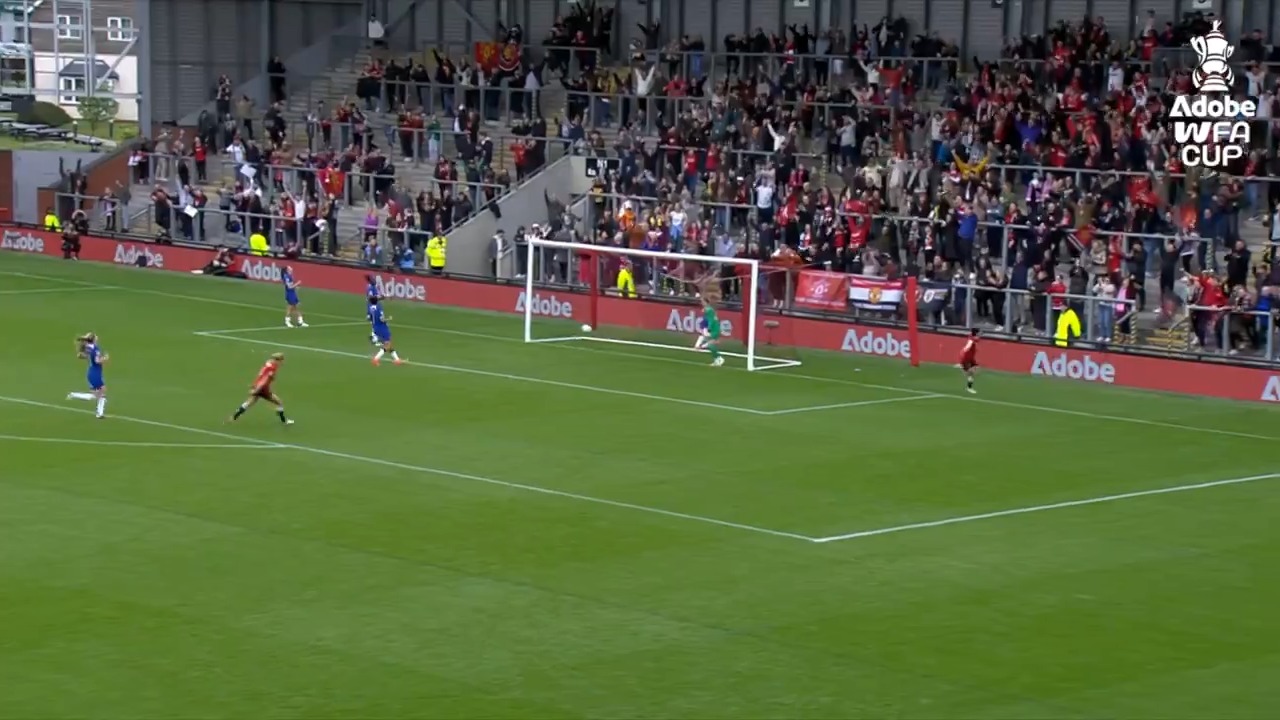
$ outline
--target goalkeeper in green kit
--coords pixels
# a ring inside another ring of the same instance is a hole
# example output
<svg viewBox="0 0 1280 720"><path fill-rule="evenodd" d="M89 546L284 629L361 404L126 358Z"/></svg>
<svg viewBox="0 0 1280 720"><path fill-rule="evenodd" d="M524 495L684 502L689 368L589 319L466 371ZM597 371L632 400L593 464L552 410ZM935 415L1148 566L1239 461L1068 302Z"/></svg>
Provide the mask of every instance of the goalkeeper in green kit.
<svg viewBox="0 0 1280 720"><path fill-rule="evenodd" d="M706 349L712 354L713 360L711 364L716 367L723 365L724 359L719 349L719 344L721 337L721 325L716 310L704 294L700 297L703 307L703 313L701 333L695 344L695 349Z"/></svg>

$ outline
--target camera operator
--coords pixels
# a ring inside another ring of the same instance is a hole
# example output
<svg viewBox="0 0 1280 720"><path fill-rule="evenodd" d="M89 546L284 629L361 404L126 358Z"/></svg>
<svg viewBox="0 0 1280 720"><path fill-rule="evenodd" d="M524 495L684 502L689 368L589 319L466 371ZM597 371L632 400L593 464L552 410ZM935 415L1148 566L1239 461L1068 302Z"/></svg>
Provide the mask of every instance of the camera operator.
<svg viewBox="0 0 1280 720"><path fill-rule="evenodd" d="M86 214L81 210L76 210L70 221L64 224L62 231L62 250L64 259L71 260L78 260L81 249L81 236L88 232L88 222Z"/></svg>
<svg viewBox="0 0 1280 720"><path fill-rule="evenodd" d="M214 258L198 273L202 274L223 277L246 278L243 273L231 270L235 261L234 252L229 248L221 245L216 248Z"/></svg>

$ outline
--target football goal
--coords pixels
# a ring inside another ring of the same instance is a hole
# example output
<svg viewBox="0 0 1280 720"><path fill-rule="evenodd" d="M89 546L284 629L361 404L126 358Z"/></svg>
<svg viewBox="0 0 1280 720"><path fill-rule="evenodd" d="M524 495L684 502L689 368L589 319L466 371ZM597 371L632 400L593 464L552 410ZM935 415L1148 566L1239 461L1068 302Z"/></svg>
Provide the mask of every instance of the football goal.
<svg viewBox="0 0 1280 720"><path fill-rule="evenodd" d="M753 371L800 366L799 359L761 355L760 333L777 324L760 319L762 267L755 259L662 252L531 238L524 271L524 340L531 343L566 342L605 343L703 354L710 364L714 359L706 344L711 341L707 320L719 326L721 337L716 347L720 355ZM570 300L556 295L551 287L567 285L574 285Z"/></svg>

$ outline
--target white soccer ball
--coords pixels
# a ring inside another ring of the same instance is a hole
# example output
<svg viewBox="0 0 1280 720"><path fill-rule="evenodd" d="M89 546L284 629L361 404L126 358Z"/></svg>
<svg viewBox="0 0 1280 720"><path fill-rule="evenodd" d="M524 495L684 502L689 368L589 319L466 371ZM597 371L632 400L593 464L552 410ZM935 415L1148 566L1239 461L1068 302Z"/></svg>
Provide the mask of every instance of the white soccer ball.
<svg viewBox="0 0 1280 720"><path fill-rule="evenodd" d="M593 328L590 324L584 324L581 326L584 333L588 333L592 332Z"/></svg>

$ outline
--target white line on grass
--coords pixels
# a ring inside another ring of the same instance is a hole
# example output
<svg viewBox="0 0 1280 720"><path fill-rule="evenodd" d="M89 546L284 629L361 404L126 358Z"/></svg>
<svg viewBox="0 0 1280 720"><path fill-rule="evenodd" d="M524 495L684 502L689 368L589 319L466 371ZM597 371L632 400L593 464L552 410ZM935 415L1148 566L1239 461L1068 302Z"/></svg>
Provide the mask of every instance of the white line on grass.
<svg viewBox="0 0 1280 720"><path fill-rule="evenodd" d="M0 434L0 441L29 442L97 446L147 448L206 449L280 449L280 446L273 444L251 443L223 444L196 443L145 442L97 440L84 438L68 438L24 436Z"/></svg>
<svg viewBox="0 0 1280 720"><path fill-rule="evenodd" d="M114 290L120 289L112 286L78 286L74 287L41 288L29 289L12 289L0 290L0 295L22 295L37 294L60 293L70 293L92 291Z"/></svg>
<svg viewBox="0 0 1280 720"><path fill-rule="evenodd" d="M915 530L926 529L1012 516L1107 503L1136 498L1193 491L1224 486L1243 484L1272 479L1280 478L1280 473L1259 475L1122 493L1069 501L1024 507L978 514L954 517L940 520L908 524L826 537L810 539L815 543L825 543L870 537Z"/></svg>
<svg viewBox="0 0 1280 720"><path fill-rule="evenodd" d="M707 402L566 382L470 368L405 360L403 364L417 367L515 381L525 382L626 397L665 402L761 416L772 412ZM212 332L202 332L197 335L209 338L262 345L278 348L321 353L337 356L368 360L370 355L326 348L246 338Z"/></svg>
<svg viewBox="0 0 1280 720"><path fill-rule="evenodd" d="M788 372L755 374L800 379L919 395L937 396L996 406L1074 416L1088 419L1165 428L1204 434L1263 440L1275 440L1280 438L1230 430L1152 420L1128 416L1120 416L964 395L956 395L882 384L858 382L844 379ZM140 288L120 287L131 292L205 303L262 310L267 310L260 304L256 304ZM399 328L481 339L524 343L520 338L440 328L399 324ZM112 287L84 281L38 274L10 271L0 271L0 275L10 275L85 286ZM545 343L545 347L561 348L619 356L635 359L635 354L579 346L573 343ZM692 363L672 358L647 357L646 360L670 362L688 365ZM344 318L349 317L328 313L310 313L313 317ZM755 411L766 415L770 411ZM735 370L740 368L721 368Z"/></svg>
<svg viewBox="0 0 1280 720"><path fill-rule="evenodd" d="M283 329L300 329L281 325L202 331L193 332L199 336L218 336L243 333L277 331ZM348 322L316 323L307 325L306 329L317 328L344 327L360 325L369 325L368 321L346 321Z"/></svg>
<svg viewBox="0 0 1280 720"><path fill-rule="evenodd" d="M853 408L877 405L935 399L949 396L938 394L928 394L926 395L916 395L859 401L785 409L765 412L765 415L774 416L839 409Z"/></svg>
<svg viewBox="0 0 1280 720"><path fill-rule="evenodd" d="M113 414L112 420L130 422L251 443L270 448L282 448L361 463L462 480L510 489L575 500L600 505L630 510L766 535L810 542L816 539L804 535L631 503L607 499L532 485L512 482L482 476L358 455L297 444L263 441L216 431ZM0 396L0 401L75 413L86 414L92 411L20 398Z"/></svg>

